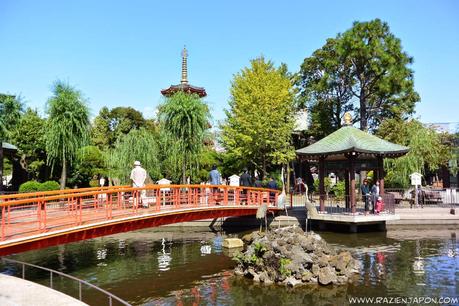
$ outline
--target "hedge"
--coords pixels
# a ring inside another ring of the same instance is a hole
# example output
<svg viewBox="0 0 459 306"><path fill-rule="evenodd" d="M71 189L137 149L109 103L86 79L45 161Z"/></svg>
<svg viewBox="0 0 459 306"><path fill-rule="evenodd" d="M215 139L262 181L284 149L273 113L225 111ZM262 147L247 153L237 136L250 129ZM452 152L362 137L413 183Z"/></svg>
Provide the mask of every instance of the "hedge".
<svg viewBox="0 0 459 306"><path fill-rule="evenodd" d="M20 185L19 190L20 193L35 192L44 191L59 190L60 186L58 182L54 181L47 181L43 183L40 183L34 180L33 181L29 181L24 183Z"/></svg>

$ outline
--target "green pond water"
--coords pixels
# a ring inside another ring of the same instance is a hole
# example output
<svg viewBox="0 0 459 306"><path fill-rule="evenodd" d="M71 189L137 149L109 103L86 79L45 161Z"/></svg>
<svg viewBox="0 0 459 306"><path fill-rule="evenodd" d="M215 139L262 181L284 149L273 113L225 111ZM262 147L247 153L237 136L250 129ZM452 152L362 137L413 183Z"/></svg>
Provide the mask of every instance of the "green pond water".
<svg viewBox="0 0 459 306"><path fill-rule="evenodd" d="M456 236L457 229L439 228L407 228L378 233L343 234L324 232L320 233L326 241L338 247L350 249L361 262L363 269L355 282L345 286L324 287L313 285L292 289L279 286L264 286L243 278L232 275L233 262L230 255L222 247L223 238L229 235L222 233L170 231L153 229L121 234L14 255L11 258L61 271L92 283L118 296L134 305L349 305L350 297L450 297L449 305L459 304L453 299L459 297L459 251ZM108 305L107 299L93 290L83 290L83 300L91 305ZM55 276L53 282L55 287L73 296L78 294L77 285ZM26 279L37 281L43 284L49 284L49 273L32 269L26 269ZM21 268L13 265L1 265L1 272L12 275L21 275ZM398 305L407 305L406 301L399 301ZM229 236L242 236L241 232ZM411 305L419 305L415 299Z"/></svg>

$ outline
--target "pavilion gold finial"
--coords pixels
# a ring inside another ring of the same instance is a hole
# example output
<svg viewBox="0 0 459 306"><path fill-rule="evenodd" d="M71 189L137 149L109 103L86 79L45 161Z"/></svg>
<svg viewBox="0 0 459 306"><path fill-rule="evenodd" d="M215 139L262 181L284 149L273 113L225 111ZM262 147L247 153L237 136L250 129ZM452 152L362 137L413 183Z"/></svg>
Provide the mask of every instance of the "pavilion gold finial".
<svg viewBox="0 0 459 306"><path fill-rule="evenodd" d="M188 84L187 71L187 59L188 53L186 48L184 45L184 47L181 54L182 56L182 74L181 83L184 84Z"/></svg>
<svg viewBox="0 0 459 306"><path fill-rule="evenodd" d="M352 115L348 112L347 111L344 115L343 120L344 118L344 124L349 126L352 125Z"/></svg>

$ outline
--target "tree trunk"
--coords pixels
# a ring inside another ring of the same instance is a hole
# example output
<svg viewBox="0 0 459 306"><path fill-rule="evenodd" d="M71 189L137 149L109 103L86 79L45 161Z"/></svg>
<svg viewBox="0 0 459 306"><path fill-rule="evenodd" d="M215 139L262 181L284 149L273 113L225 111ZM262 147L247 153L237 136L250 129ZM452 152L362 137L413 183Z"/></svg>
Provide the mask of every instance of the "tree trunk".
<svg viewBox="0 0 459 306"><path fill-rule="evenodd" d="M3 161L4 157L3 150L3 144L0 140L0 192L4 191L3 190Z"/></svg>
<svg viewBox="0 0 459 306"><path fill-rule="evenodd" d="M61 190L65 189L66 185L66 180L67 172L66 161L64 157L63 162L61 175L60 184L60 188Z"/></svg>
<svg viewBox="0 0 459 306"><path fill-rule="evenodd" d="M182 166L182 184L186 184L186 164L184 159Z"/></svg>
<svg viewBox="0 0 459 306"><path fill-rule="evenodd" d="M359 101L360 101L360 128L362 131L366 131L367 129L367 118L366 101L364 97L365 94L363 90L361 90Z"/></svg>
<svg viewBox="0 0 459 306"><path fill-rule="evenodd" d="M266 164L266 159L264 155L263 157L263 166L262 164L263 168L263 178L266 178L267 177Z"/></svg>

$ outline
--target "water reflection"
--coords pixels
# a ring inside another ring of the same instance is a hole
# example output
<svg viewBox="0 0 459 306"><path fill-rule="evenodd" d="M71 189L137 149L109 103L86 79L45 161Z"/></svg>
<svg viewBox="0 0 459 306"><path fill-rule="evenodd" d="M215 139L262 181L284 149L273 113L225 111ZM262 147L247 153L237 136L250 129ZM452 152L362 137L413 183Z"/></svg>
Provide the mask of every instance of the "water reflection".
<svg viewBox="0 0 459 306"><path fill-rule="evenodd" d="M294 289L259 285L243 278L233 276L230 272L234 265L230 258L233 254L222 248L224 233L200 233L162 232L151 230L123 234L25 253L12 257L65 272L86 280L106 289L136 305L198 305L202 304L223 305L348 305L347 296L459 296L459 262L456 232L451 231L441 234L436 230L434 238L412 239L403 236L400 231L395 234L370 233L353 235L345 234L322 233L323 238L336 246L352 250L361 262L362 271L350 286L328 287L311 286ZM46 281L48 276L33 270L27 273L30 278ZM20 273L18 267L7 266L1 271L12 274ZM99 297L90 296L88 302L92 305L103 305ZM415 234L423 236L419 230Z"/></svg>
<svg viewBox="0 0 459 306"><path fill-rule="evenodd" d="M165 238L162 238L162 242L161 243L162 247L162 251L160 252L158 252L158 267L160 271L168 271L170 268L170 264L172 260L172 257L170 256L171 252L170 251L170 247L172 243L169 244L169 252L166 252L165 248L166 248Z"/></svg>

